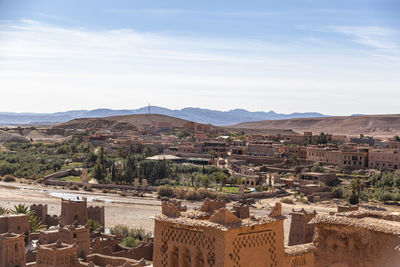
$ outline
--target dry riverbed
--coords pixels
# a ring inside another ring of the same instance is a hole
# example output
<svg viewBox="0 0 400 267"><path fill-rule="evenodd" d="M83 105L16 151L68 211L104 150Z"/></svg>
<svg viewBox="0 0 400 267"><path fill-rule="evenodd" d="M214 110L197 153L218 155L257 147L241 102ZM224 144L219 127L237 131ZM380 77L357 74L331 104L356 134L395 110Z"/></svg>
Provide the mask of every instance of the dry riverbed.
<svg viewBox="0 0 400 267"><path fill-rule="evenodd" d="M153 217L157 214L161 213L161 202L156 197L155 193L151 194L146 194L142 197L122 196L115 194L103 193L99 191L92 192L67 190L60 187L47 186L36 184L8 183L0 182L0 206L10 208L17 204L24 204L28 205L35 204L48 204L48 213L51 215L59 215L61 208L61 198L70 199L74 199L86 197L89 205L105 206L106 228L112 227L118 224L124 224L133 227L142 227L149 231L153 232L154 224ZM295 204L286 204L282 203L282 212L287 218L284 223L286 243L290 225L290 213L293 208L297 210L303 208L309 211L315 210L320 214L326 214L330 211L336 211L336 205L332 203L318 204L304 204L296 202ZM267 214L269 209L275 202L279 202L281 198L259 199L251 208L251 213L257 216L261 216ZM201 202L184 201L183 204L189 208L199 207ZM390 206L390 209L398 209Z"/></svg>

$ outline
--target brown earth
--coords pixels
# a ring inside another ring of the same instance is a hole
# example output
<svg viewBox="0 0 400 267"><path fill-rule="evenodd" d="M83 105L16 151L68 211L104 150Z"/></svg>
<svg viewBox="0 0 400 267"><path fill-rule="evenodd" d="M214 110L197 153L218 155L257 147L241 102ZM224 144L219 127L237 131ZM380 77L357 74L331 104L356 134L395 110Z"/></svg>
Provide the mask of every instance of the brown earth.
<svg viewBox="0 0 400 267"><path fill-rule="evenodd" d="M239 129L243 128L252 129L257 129L261 130L266 129L291 129L299 133L302 133L306 131L310 131L314 133L324 132L339 135L357 136L361 134L373 136L391 137L400 134L400 114L394 115L378 115L330 117L310 118L305 118L281 120L270 120L251 122L247 122L234 125L229 127Z"/></svg>
<svg viewBox="0 0 400 267"><path fill-rule="evenodd" d="M182 128L184 124L190 122L190 121L168 116L156 114L136 114L132 115L114 116L109 117L99 118L84 118L76 119L63 123L54 126L54 128L71 129L77 128L78 129L99 129L122 130L133 130L138 128L142 129L147 126L152 126L152 122L171 123L173 127Z"/></svg>

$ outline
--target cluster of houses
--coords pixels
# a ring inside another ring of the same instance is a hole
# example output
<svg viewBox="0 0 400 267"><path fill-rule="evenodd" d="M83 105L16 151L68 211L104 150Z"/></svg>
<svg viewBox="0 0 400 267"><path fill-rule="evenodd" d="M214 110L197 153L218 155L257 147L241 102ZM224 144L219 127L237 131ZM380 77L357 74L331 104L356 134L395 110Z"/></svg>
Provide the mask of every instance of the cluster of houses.
<svg viewBox="0 0 400 267"><path fill-rule="evenodd" d="M63 266L67 267L100 266L151 266L153 247L153 242L146 242L134 249L120 246L120 237L104 233L105 221L104 206L88 207L86 199L74 201L63 199L61 205L61 215L48 215L47 210L47 205L37 204L30 205L30 211L38 217L46 228L35 233L30 231L29 214L6 214L0 215L0 267L22 267L26 266L37 267ZM99 229L90 229L90 220L97 222L102 227Z"/></svg>
<svg viewBox="0 0 400 267"><path fill-rule="evenodd" d="M285 244L284 220L288 218L282 214L282 207L279 202L259 216L251 215L249 206L243 202L236 202L228 207L224 201L206 199L198 209L189 210L179 202L174 200L162 200L162 213L155 216L154 238L134 249L129 249L119 245L119 237L98 232L90 233L88 222L87 201L69 201L63 200L60 220L57 227L43 230L39 233L30 233L27 215L0 215L0 267L22 267L27 266L48 267L52 266L75 267L151 266L158 267L214 267L269 266L289 267L298 266L310 267L363 266L375 266L392 267L400 265L400 215L395 212L372 211L354 206L338 206L338 210L329 214L318 214L314 211L294 210L290 213L291 220L288 244ZM31 210L40 211L37 215L43 215L44 206L37 205ZM105 214L98 211L97 215Z"/></svg>
<svg viewBox="0 0 400 267"><path fill-rule="evenodd" d="M208 129L190 127L185 129L190 129L192 134L187 138L180 138L172 134L167 134L164 130L170 128L164 125L163 130L139 132L111 132L106 130L89 136L83 136L82 140L96 146L102 146L110 153L117 153L122 150L133 153L139 152L146 146L150 145L157 148L162 155L175 156L174 160L187 161L202 164L209 163L225 167L234 167L242 165L263 166L288 166L292 165L305 166L317 162L327 165L337 166L342 169L352 170L365 169L395 170L400 168L400 143L392 138L382 139L370 137L350 137L327 134L323 135L324 144L319 144L321 136L308 132L301 134L290 134L258 135L252 134L240 136L240 139L233 136L223 135L216 137L209 137Z"/></svg>

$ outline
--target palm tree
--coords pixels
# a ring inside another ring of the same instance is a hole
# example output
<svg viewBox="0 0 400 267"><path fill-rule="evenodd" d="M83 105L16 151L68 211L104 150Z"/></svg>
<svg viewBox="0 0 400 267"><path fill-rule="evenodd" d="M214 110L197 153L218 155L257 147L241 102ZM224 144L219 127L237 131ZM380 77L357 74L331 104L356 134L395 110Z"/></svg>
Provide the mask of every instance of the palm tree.
<svg viewBox="0 0 400 267"><path fill-rule="evenodd" d="M41 223L41 219L38 217L32 214L30 216L29 214L29 218L30 224L31 232L38 232L44 228L47 227Z"/></svg>
<svg viewBox="0 0 400 267"><path fill-rule="evenodd" d="M10 212L9 211L7 208L0 207L0 215L6 214Z"/></svg>
<svg viewBox="0 0 400 267"><path fill-rule="evenodd" d="M23 204L17 204L19 205L15 205L14 208L13 212L15 213L19 213L28 214L28 216L31 212L27 206Z"/></svg>
<svg viewBox="0 0 400 267"><path fill-rule="evenodd" d="M359 201L361 195L362 185L361 180L358 178L351 180L350 188L352 193L353 198L355 198L356 205Z"/></svg>

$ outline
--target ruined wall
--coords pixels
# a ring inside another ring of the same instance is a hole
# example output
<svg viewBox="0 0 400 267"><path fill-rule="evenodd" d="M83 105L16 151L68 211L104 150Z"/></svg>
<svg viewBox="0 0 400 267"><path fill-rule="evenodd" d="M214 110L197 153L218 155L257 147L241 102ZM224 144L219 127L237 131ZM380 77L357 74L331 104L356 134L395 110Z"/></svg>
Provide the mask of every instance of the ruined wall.
<svg viewBox="0 0 400 267"><path fill-rule="evenodd" d="M316 213L308 213L303 210L299 212L295 211L291 213L291 222L289 235L289 239L288 246L292 246L300 244L310 243L313 241L314 229L315 226L312 224L307 224L315 217Z"/></svg>
<svg viewBox="0 0 400 267"><path fill-rule="evenodd" d="M59 225L60 221L60 217L56 215L50 216L52 215L47 215L46 217L46 221L45 225L49 226L47 227L55 226Z"/></svg>
<svg viewBox="0 0 400 267"><path fill-rule="evenodd" d="M41 219L42 224L47 225L46 222L46 217L48 212L48 208L47 205L37 204L39 205L34 204L30 206L30 211L34 213L35 217L36 216Z"/></svg>
<svg viewBox="0 0 400 267"><path fill-rule="evenodd" d="M217 210L221 208L225 207L226 204L225 201L212 200L208 198L206 198L204 202L203 201L201 208L200 206L200 211L212 213Z"/></svg>
<svg viewBox="0 0 400 267"><path fill-rule="evenodd" d="M96 237L91 243L92 253L95 253L104 254L104 252L105 248L110 247L112 252L113 252L118 245L118 243L119 243L117 239L110 239L112 238L104 239L103 240L99 237Z"/></svg>
<svg viewBox="0 0 400 267"><path fill-rule="evenodd" d="M331 267L335 266L352 267L373 267L377 266L384 267L391 267L400 266L400 253L396 248L400 243L400 238L395 235L371 231L366 229L349 226L339 225L317 224L314 242L317 248L315 255L315 266L323 266Z"/></svg>
<svg viewBox="0 0 400 267"><path fill-rule="evenodd" d="M314 259L315 261L314 254L315 246L311 243L308 244L298 245L285 248L286 264L287 267L313 267L314 265Z"/></svg>
<svg viewBox="0 0 400 267"><path fill-rule="evenodd" d="M114 266L121 266L127 263L129 263L131 267L132 266L136 266L140 267L149 265L144 261L138 261L131 259L123 258L119 257L109 256L97 254L91 254L87 256L86 261L88 262L92 262L96 265L103 266L109 265Z"/></svg>
<svg viewBox="0 0 400 267"><path fill-rule="evenodd" d="M88 222L88 213L87 204L86 200L82 201L74 201L66 200L62 199L61 207L61 211L60 222L63 225L70 225L74 223L76 221L81 225L86 225Z"/></svg>
<svg viewBox="0 0 400 267"><path fill-rule="evenodd" d="M88 219L99 222L102 227L102 232L104 232L105 228L105 213L104 206L100 207L101 206L89 206L87 209L88 215Z"/></svg>
<svg viewBox="0 0 400 267"><path fill-rule="evenodd" d="M152 261L153 259L153 255L154 243L150 242L145 242L147 243L141 243L138 247L127 250L118 251L113 253L113 256L122 257L139 260L142 259L149 260L147 261Z"/></svg>

